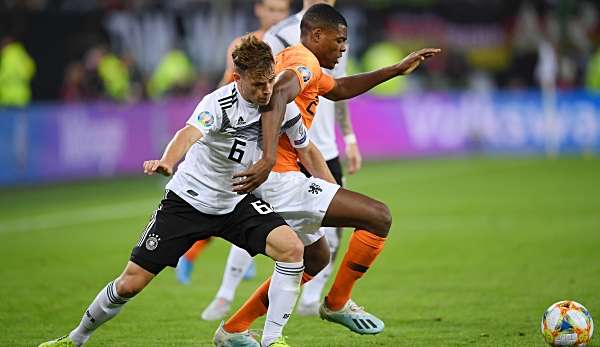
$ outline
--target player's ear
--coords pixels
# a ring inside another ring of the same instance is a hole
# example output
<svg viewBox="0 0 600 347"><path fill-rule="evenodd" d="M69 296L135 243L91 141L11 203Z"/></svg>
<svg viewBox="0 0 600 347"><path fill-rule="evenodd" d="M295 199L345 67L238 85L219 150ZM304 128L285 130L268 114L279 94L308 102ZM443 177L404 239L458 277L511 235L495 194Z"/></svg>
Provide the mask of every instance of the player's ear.
<svg viewBox="0 0 600 347"><path fill-rule="evenodd" d="M313 39L315 42L319 42L323 34L323 32L321 28L316 28L312 30L311 35Z"/></svg>
<svg viewBox="0 0 600 347"><path fill-rule="evenodd" d="M241 75L236 71L235 70L232 74L233 80L237 82L239 82L241 78Z"/></svg>

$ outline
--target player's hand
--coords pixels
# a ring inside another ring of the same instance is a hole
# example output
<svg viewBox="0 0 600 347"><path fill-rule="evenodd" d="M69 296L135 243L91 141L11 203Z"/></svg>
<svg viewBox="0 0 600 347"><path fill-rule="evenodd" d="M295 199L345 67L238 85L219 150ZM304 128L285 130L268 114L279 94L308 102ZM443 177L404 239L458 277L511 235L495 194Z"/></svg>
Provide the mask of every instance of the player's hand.
<svg viewBox="0 0 600 347"><path fill-rule="evenodd" d="M441 49L435 48L427 48L411 53L401 61L398 65L399 75L405 75L409 74L419 66L424 60L432 57L441 51Z"/></svg>
<svg viewBox="0 0 600 347"><path fill-rule="evenodd" d="M233 186L233 191L239 194L246 194L251 192L258 188L262 183L266 181L272 168L274 164L270 163L266 160L262 158L255 163L247 170L243 172L234 175L233 177L234 181Z"/></svg>
<svg viewBox="0 0 600 347"><path fill-rule="evenodd" d="M145 174L149 175L153 175L154 173L158 173L168 177L172 175L173 173L173 168L165 163L160 161L161 160L150 160L148 161L144 161L143 165L144 171Z"/></svg>
<svg viewBox="0 0 600 347"><path fill-rule="evenodd" d="M352 175L361 169L362 163L362 157L359 150L357 143L346 144L346 150L347 166L348 174Z"/></svg>

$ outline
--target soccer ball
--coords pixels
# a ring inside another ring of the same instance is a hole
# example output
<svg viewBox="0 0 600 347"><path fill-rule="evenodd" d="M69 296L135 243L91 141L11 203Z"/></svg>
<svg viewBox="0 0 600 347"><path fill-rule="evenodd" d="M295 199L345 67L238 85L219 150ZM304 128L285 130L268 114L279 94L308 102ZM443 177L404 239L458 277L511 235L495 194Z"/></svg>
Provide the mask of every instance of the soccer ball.
<svg viewBox="0 0 600 347"><path fill-rule="evenodd" d="M544 313L541 324L541 331L546 342L552 346L586 346L591 340L593 333L593 321L591 316L587 309L582 305L574 301L560 301L550 306Z"/></svg>

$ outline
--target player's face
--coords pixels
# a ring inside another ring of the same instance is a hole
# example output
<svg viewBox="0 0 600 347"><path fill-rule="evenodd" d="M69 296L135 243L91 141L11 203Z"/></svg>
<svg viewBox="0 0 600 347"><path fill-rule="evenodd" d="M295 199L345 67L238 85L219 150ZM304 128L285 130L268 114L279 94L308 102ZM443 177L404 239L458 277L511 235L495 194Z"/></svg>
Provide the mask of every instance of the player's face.
<svg viewBox="0 0 600 347"><path fill-rule="evenodd" d="M336 31L335 29L324 30L320 36L319 41L319 61L322 67L329 69L333 69L338 62L342 55L346 51L347 33L347 27L343 25L339 25Z"/></svg>
<svg viewBox="0 0 600 347"><path fill-rule="evenodd" d="M289 15L289 0L264 0L256 4L255 9L255 14L259 20L261 27L261 29L265 30L269 28L284 19Z"/></svg>
<svg viewBox="0 0 600 347"><path fill-rule="evenodd" d="M253 74L248 71L240 74L234 73L234 78L238 83L238 88L243 98L249 102L256 105L267 105L269 102L272 94L275 81L274 69L270 72L265 74Z"/></svg>

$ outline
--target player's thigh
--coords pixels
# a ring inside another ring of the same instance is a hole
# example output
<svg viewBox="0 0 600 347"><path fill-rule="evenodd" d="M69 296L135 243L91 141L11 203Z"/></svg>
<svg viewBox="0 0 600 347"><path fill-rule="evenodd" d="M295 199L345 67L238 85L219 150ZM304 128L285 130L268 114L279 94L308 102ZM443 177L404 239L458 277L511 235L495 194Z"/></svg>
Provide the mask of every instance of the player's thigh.
<svg viewBox="0 0 600 347"><path fill-rule="evenodd" d="M318 240L323 236L323 230L320 230L321 224L326 211L340 186L339 185L330 183L318 178L311 177L307 178L299 172L288 172L284 173L272 173L268 181L263 184L263 199L269 203L285 220L298 235L306 247Z"/></svg>
<svg viewBox="0 0 600 347"><path fill-rule="evenodd" d="M175 267L180 257L198 240L207 238L210 234L210 230L217 228L223 217L219 216L213 216L201 213L170 190L161 202L160 207L155 211L132 251L130 259L133 263L156 275L167 266Z"/></svg>
<svg viewBox="0 0 600 347"><path fill-rule="evenodd" d="M258 254L262 254L270 256L278 254L272 252L285 252L289 248L294 249L295 244L293 242L298 241L297 237L280 215L274 212L270 205L252 194L249 194L237 204L232 213L228 214L226 223L212 235L220 237L245 250L252 256ZM269 252L267 249L267 244L269 244Z"/></svg>
<svg viewBox="0 0 600 347"><path fill-rule="evenodd" d="M335 196L331 202L323 219L322 225L328 227L350 227L368 230L382 236L388 232L391 222L391 217L388 207L384 204L376 200L356 192L342 188L337 191Z"/></svg>

